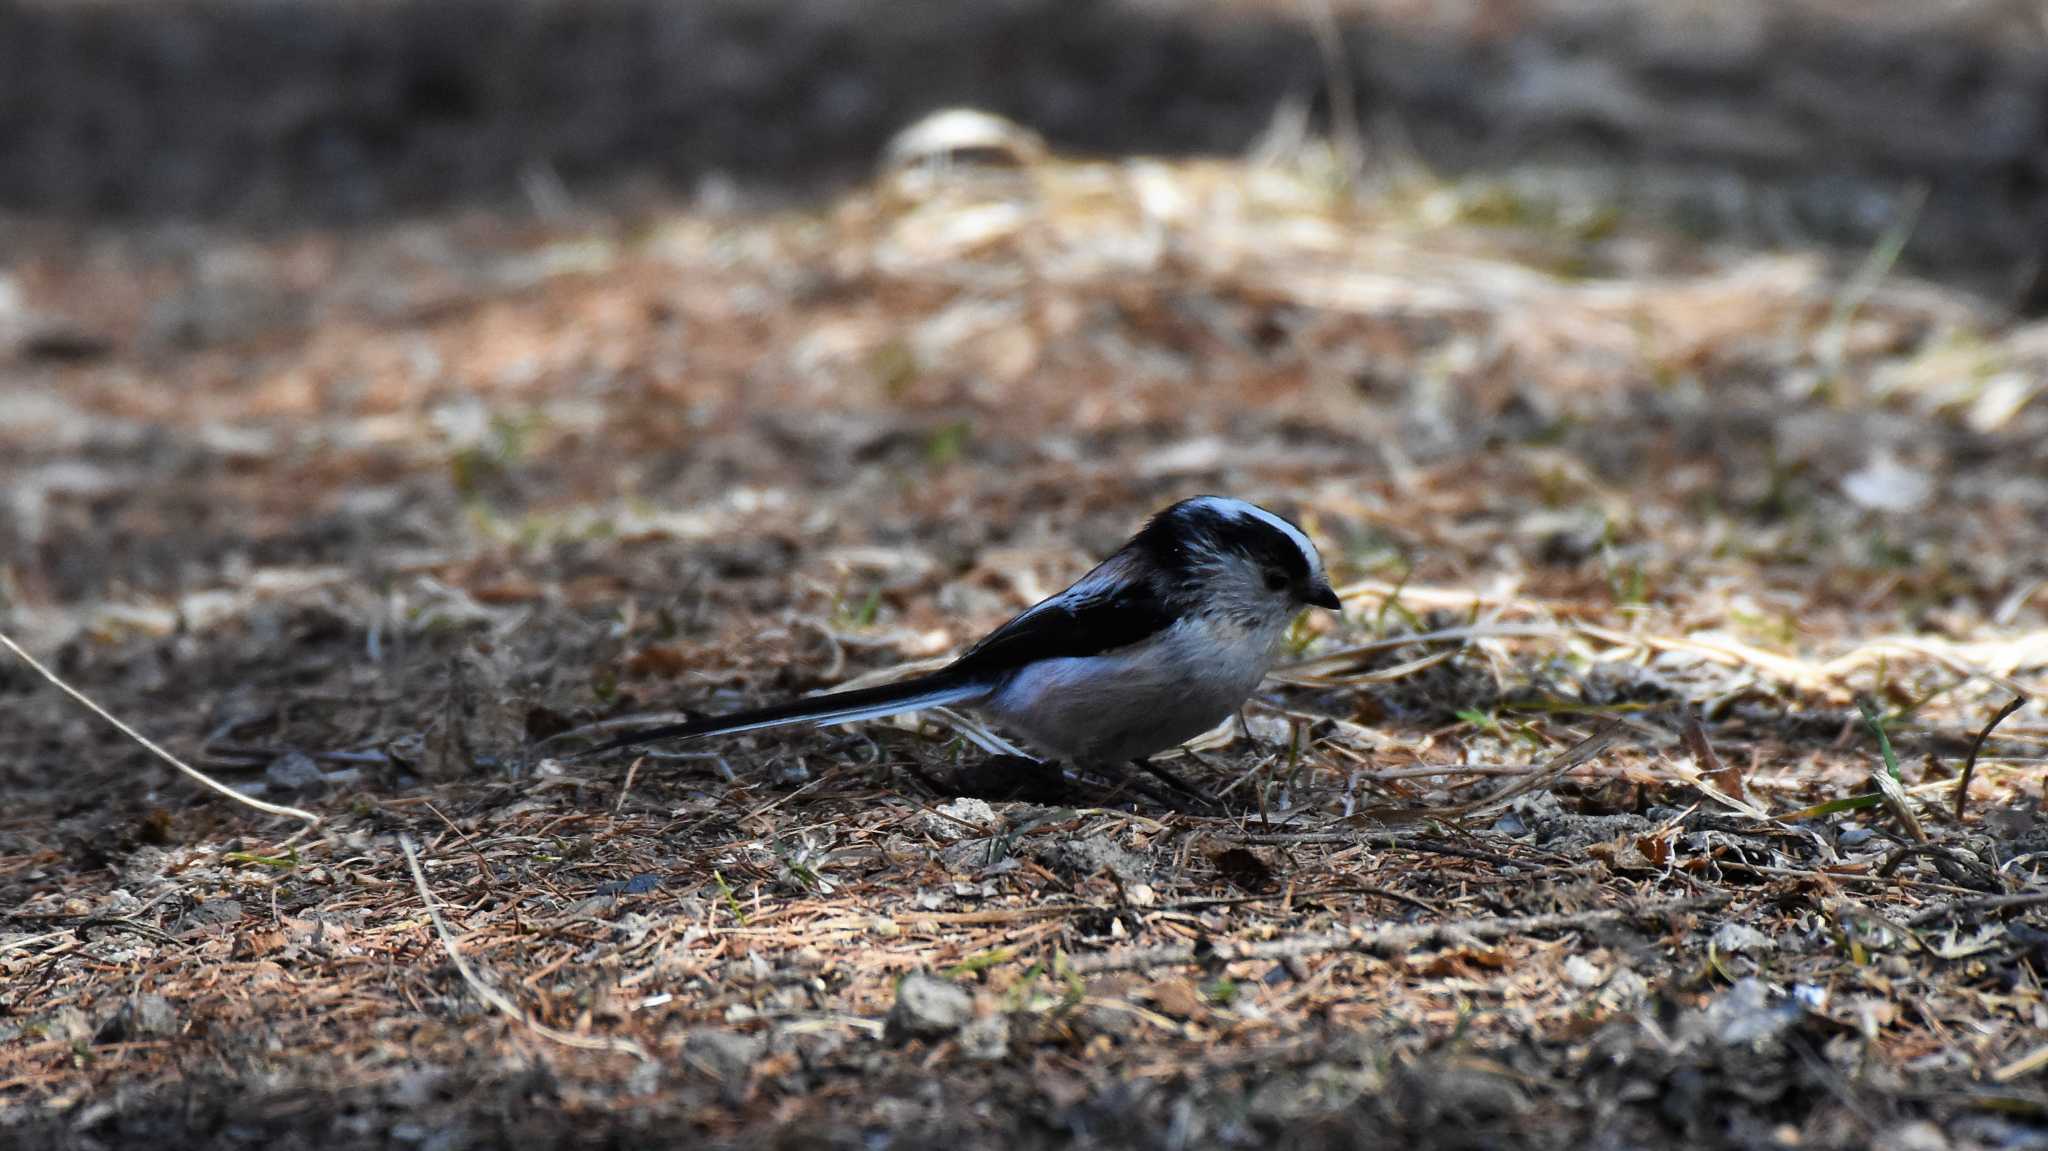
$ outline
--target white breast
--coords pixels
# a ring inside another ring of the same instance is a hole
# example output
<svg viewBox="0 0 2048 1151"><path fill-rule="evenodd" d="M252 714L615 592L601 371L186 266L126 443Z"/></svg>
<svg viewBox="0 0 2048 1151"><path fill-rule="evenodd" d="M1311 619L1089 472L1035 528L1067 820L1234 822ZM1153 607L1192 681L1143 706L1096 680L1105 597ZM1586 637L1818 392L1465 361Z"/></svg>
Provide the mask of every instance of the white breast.
<svg viewBox="0 0 2048 1151"><path fill-rule="evenodd" d="M1049 754L1085 763L1118 764L1171 748L1209 729L1231 715L1256 688L1271 665L1274 647L1286 621L1253 626L1221 619L1184 619L1152 640L1096 656L1047 659L1018 671L977 708Z"/></svg>

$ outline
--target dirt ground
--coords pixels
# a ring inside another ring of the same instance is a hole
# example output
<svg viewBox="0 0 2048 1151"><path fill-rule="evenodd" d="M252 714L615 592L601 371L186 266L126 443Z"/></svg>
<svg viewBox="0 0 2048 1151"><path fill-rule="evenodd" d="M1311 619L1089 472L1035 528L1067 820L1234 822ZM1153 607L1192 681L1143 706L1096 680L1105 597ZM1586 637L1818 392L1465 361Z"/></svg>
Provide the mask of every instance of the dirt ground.
<svg viewBox="0 0 2048 1151"><path fill-rule="evenodd" d="M457 215L259 236L185 226L18 230L0 288L0 621L62 677L195 767L251 795L319 815L310 828L207 793L9 658L0 677L0 1139L24 1147L939 1146L2048 1147L2048 825L2041 816L2048 710L2048 329L1859 253L1708 246L1588 203L1392 170L1349 181L1328 151L1296 141L1253 162L1060 159L1004 142L1011 164L906 169L801 211L743 213L719 195L633 214ZM780 698L944 655L1079 573L1164 503L1205 490L1256 499L1297 516L1329 557L1348 610L1305 622L1246 717L1171 764L1221 801L1213 812L1114 782L1035 777L947 716L724 740L604 763L563 763L537 741L591 721ZM992 780L1036 779L1029 799L980 799Z"/></svg>

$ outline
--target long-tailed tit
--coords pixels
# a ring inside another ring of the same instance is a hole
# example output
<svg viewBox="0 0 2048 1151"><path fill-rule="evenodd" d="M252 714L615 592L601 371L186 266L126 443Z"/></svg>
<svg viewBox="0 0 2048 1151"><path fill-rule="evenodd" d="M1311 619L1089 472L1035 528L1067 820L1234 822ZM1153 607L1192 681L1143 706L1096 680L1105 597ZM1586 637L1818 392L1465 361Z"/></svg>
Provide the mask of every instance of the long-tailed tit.
<svg viewBox="0 0 2048 1151"><path fill-rule="evenodd" d="M824 725L872 719L923 708L955 705L994 720L1045 752L1086 766L1115 767L1175 746L1221 723L1242 705L1270 669L1278 641L1295 615L1306 605L1342 610L1313 544L1296 525L1252 503L1203 495L1161 510L1124 546L1069 587L1011 619L941 670L912 679L654 728L587 750L586 755L657 741L707 737L799 724Z"/></svg>

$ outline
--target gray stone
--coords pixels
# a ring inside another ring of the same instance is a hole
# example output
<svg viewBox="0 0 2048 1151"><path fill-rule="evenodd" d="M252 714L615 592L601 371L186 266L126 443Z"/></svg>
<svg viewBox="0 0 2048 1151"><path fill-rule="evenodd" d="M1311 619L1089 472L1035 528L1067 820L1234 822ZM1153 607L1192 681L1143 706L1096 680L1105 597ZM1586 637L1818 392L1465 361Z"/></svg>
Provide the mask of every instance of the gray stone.
<svg viewBox="0 0 2048 1151"><path fill-rule="evenodd" d="M244 908L239 901L232 899L217 899L204 901L194 906L185 913L178 925L180 933L231 926L239 922L244 916Z"/></svg>
<svg viewBox="0 0 2048 1151"><path fill-rule="evenodd" d="M170 1001L160 995L146 994L124 1002L101 1023L94 1036L95 1043L118 1043L143 1038L174 1036L180 1028L178 1015Z"/></svg>
<svg viewBox="0 0 2048 1151"><path fill-rule="evenodd" d="M133 1005L136 1033L147 1036L168 1036L176 1034L180 1028L179 1017L172 1003L164 997L156 994L145 994L135 1000Z"/></svg>
<svg viewBox="0 0 2048 1151"><path fill-rule="evenodd" d="M994 1014L969 1021L960 1031L959 1040L962 1052L969 1059L984 1062L998 1061L1008 1056L1011 1039L1011 1028L1009 1016L1002 1014Z"/></svg>
<svg viewBox="0 0 2048 1151"><path fill-rule="evenodd" d="M973 1016L973 1001L969 993L952 982L921 972L908 975L897 985L897 997L888 1019L889 1034L899 1041L915 1038L933 1039L946 1037L961 1029Z"/></svg>
<svg viewBox="0 0 2048 1151"><path fill-rule="evenodd" d="M1798 999L1775 999L1762 981L1754 978L1745 978L1736 982L1681 1027L1684 1032L1703 1036L1710 1042L1727 1047L1761 1050L1775 1045L1783 1034L1797 1024L1805 1009Z"/></svg>
<svg viewBox="0 0 2048 1151"><path fill-rule="evenodd" d="M294 750L285 753L272 761L264 771L264 781L271 786L286 791L300 791L323 787L326 781L322 771L314 760L302 752Z"/></svg>
<svg viewBox="0 0 2048 1151"><path fill-rule="evenodd" d="M1724 923L1716 930L1711 938L1712 945L1716 951L1725 954L1761 954L1775 950L1775 944L1770 938L1754 927L1732 921Z"/></svg>
<svg viewBox="0 0 2048 1151"><path fill-rule="evenodd" d="M948 841L958 840L975 834L975 829L991 832L1000 830L1003 824L993 809L985 800L965 796L921 814L920 820L924 830L935 838Z"/></svg>
<svg viewBox="0 0 2048 1151"><path fill-rule="evenodd" d="M1135 882L1149 877L1150 867L1146 860L1125 850L1106 836L1097 835L1084 838L1051 842L1035 852L1040 861L1054 870L1085 878L1107 870L1124 882Z"/></svg>
<svg viewBox="0 0 2048 1151"><path fill-rule="evenodd" d="M766 1040L759 1036L714 1028L692 1030L684 1039L683 1052L686 1060L725 1082L743 1081L750 1075L753 1064L766 1052Z"/></svg>

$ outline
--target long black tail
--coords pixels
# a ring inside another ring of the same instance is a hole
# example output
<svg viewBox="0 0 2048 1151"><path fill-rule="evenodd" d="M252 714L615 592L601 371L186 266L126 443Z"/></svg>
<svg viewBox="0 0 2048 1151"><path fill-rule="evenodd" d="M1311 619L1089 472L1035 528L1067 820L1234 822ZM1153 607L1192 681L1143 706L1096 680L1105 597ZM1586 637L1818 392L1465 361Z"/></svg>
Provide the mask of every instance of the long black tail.
<svg viewBox="0 0 2048 1151"><path fill-rule="evenodd" d="M658 741L702 738L800 724L824 725L878 718L911 710L967 701L988 693L987 685L943 672L870 688L849 690L721 716L716 716L644 730L564 757L578 759Z"/></svg>

